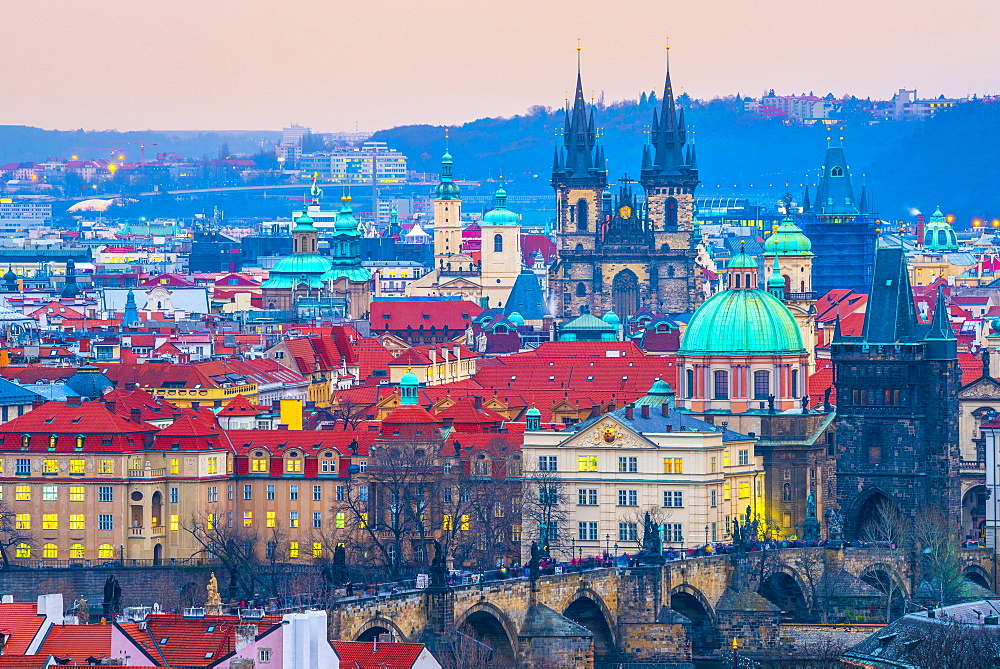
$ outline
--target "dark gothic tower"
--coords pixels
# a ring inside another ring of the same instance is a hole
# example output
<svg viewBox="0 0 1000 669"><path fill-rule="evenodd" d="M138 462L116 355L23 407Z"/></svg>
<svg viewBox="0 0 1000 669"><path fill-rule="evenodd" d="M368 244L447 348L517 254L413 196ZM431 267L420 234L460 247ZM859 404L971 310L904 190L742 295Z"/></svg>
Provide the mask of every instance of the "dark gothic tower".
<svg viewBox="0 0 1000 669"><path fill-rule="evenodd" d="M694 194L699 182L694 144L688 144L683 109L677 110L672 86L668 59L663 99L660 111L654 109L650 136L651 142L644 147L640 177L640 181L645 191L647 212L654 240L651 282L660 299L660 309L670 312L687 312L693 310L700 301L695 273L695 255L693 239L694 221Z"/></svg>
<svg viewBox="0 0 1000 669"><path fill-rule="evenodd" d="M855 196L843 146L829 146L814 198L810 201L808 190L803 199L804 215L801 220L801 227L812 242L816 257L813 273L813 286L818 298L832 289L849 289L862 293L868 289L872 276L876 239L875 220L877 216L870 214L864 187L859 198Z"/></svg>
<svg viewBox="0 0 1000 669"><path fill-rule="evenodd" d="M838 323L831 348L837 400L837 496L844 519L846 539L865 539L886 503L894 506L911 520L930 511L941 511L947 518L960 518L961 502L959 487L958 404L957 393L961 383L956 341L951 329L943 293L939 292L932 324L920 326L916 318L904 251L900 248L885 248L877 250L863 332L860 337L842 337Z"/></svg>

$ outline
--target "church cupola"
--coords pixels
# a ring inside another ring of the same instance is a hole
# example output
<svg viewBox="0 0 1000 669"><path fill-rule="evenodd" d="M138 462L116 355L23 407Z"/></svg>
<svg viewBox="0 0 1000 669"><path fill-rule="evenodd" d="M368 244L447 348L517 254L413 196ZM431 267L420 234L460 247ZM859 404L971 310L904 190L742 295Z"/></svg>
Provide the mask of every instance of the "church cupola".
<svg viewBox="0 0 1000 669"><path fill-rule="evenodd" d="M758 288L759 277L758 272L758 265L756 259L752 256L746 254L741 242L740 252L729 261L726 268L727 284L727 289L754 289Z"/></svg>
<svg viewBox="0 0 1000 669"><path fill-rule="evenodd" d="M401 377L400 384L400 391L401 405L408 406L414 406L418 405L418 399L419 381L417 376L413 373L411 369L407 369L407 372Z"/></svg>
<svg viewBox="0 0 1000 669"><path fill-rule="evenodd" d="M318 232L314 225L313 219L304 211L301 216L295 220L296 225L292 228L293 248L293 254L317 254L317 244Z"/></svg>
<svg viewBox="0 0 1000 669"><path fill-rule="evenodd" d="M526 426L526 431L539 431L541 428L541 412L533 405L525 412Z"/></svg>
<svg viewBox="0 0 1000 669"><path fill-rule="evenodd" d="M779 258L775 257L772 272L767 284L769 293L781 300L785 300L786 285L786 281L780 270Z"/></svg>
<svg viewBox="0 0 1000 669"><path fill-rule="evenodd" d="M931 216L926 226L925 225L923 244L927 250L934 252L953 252L958 250L957 237L948 219L938 207Z"/></svg>
<svg viewBox="0 0 1000 669"><path fill-rule="evenodd" d="M459 200L461 197L459 186L454 182L453 173L453 160L447 146L441 162L441 174L440 183L435 187L434 200Z"/></svg>

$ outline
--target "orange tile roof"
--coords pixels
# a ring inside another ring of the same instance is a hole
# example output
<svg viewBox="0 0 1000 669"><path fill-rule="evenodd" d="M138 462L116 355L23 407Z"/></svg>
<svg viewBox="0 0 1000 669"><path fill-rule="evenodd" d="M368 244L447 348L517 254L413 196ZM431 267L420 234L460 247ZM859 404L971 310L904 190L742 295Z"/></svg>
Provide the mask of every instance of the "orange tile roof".
<svg viewBox="0 0 1000 669"><path fill-rule="evenodd" d="M63 659L70 658L79 663L83 663L90 657L101 659L111 656L111 639L112 625L54 625L47 634L38 652L46 655L51 654Z"/></svg>
<svg viewBox="0 0 1000 669"><path fill-rule="evenodd" d="M9 635L9 639L4 647L4 655L24 655L29 645L46 618L38 614L37 603L33 603L0 603L0 634Z"/></svg>
<svg viewBox="0 0 1000 669"><path fill-rule="evenodd" d="M145 631L136 623L114 623L117 627L137 645L152 657L163 662L164 666L207 667L235 650L235 625L244 624L239 617L224 615L199 618L188 618L175 614L157 614L148 617ZM258 636L268 632L281 624L281 617L268 616L252 622L258 626Z"/></svg>
<svg viewBox="0 0 1000 669"><path fill-rule="evenodd" d="M341 661L341 668L360 669L411 669L424 648L424 644L416 643L388 643L333 641L330 642Z"/></svg>
<svg viewBox="0 0 1000 669"><path fill-rule="evenodd" d="M238 394L216 415L221 416L255 416L264 413L264 411L250 403L244 395Z"/></svg>

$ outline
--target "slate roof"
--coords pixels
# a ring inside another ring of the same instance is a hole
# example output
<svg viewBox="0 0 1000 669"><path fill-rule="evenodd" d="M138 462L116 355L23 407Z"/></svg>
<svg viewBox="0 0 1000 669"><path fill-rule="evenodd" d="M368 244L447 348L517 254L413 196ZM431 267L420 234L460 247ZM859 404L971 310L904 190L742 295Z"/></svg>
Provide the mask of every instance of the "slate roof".
<svg viewBox="0 0 1000 669"><path fill-rule="evenodd" d="M660 410L651 407L648 418L643 418L639 409L633 410L633 419L626 418L626 409L620 409L610 412L606 416L610 416L620 423L628 426L638 433L652 433L661 434L671 432L723 433L723 441L748 441L754 438L727 429L723 429L696 418L689 414L674 410L670 410L667 416L663 416ZM582 431L594 423L602 420L605 416L597 416L577 425L577 431Z"/></svg>
<svg viewBox="0 0 1000 669"><path fill-rule="evenodd" d="M744 588L738 591L727 587L716 606L716 610L747 611L778 613L782 610L765 598L749 588Z"/></svg>
<svg viewBox="0 0 1000 669"><path fill-rule="evenodd" d="M0 406L10 406L30 404L41 397L40 394L8 380L0 378Z"/></svg>
<svg viewBox="0 0 1000 669"><path fill-rule="evenodd" d="M555 638L572 637L592 638L595 634L587 628L576 623L543 604L535 604L528 611L519 636L536 638L541 637Z"/></svg>
<svg viewBox="0 0 1000 669"><path fill-rule="evenodd" d="M516 311L526 320L540 320L545 316L550 315L537 276L530 270L524 269L517 277L505 304L503 310L505 315L509 316Z"/></svg>

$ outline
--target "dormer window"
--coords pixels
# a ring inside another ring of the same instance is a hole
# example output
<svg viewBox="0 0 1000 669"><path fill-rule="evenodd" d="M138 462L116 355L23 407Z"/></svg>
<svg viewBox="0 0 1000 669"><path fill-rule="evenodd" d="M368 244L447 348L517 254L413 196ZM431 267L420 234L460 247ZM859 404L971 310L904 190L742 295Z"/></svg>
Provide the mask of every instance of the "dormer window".
<svg viewBox="0 0 1000 669"><path fill-rule="evenodd" d="M838 166L834 166L831 170L830 177L844 177L844 171L842 167Z"/></svg>

